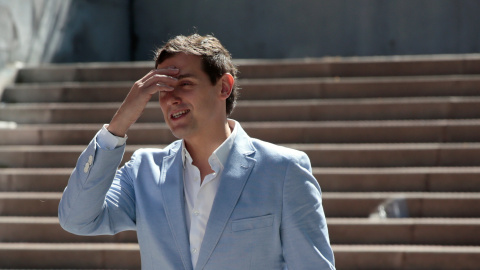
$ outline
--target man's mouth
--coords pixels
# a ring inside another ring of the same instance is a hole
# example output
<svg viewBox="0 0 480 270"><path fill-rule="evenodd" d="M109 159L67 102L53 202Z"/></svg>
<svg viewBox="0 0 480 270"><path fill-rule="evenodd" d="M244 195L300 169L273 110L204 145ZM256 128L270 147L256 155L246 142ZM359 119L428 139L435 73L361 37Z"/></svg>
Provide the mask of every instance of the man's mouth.
<svg viewBox="0 0 480 270"><path fill-rule="evenodd" d="M189 109L185 109L187 110L180 111L173 114L172 114L171 118L173 119L177 119L186 114L191 111Z"/></svg>

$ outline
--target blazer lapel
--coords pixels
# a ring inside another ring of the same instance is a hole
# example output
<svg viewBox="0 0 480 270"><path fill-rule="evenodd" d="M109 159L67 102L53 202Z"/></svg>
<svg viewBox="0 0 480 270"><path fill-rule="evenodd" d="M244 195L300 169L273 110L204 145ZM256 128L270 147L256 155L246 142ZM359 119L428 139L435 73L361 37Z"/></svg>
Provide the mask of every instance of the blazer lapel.
<svg viewBox="0 0 480 270"><path fill-rule="evenodd" d="M222 178L215 198L207 225L205 235L201 247L198 261L195 269L203 269L219 240L235 207L252 170L255 165L256 160L250 157L255 152L254 147L251 145L249 136L243 131L237 122L239 130L226 165L222 174Z"/></svg>
<svg viewBox="0 0 480 270"><path fill-rule="evenodd" d="M164 157L162 165L160 179L159 183L162 195L164 199L163 202L166 214L167 220L175 240L185 269L193 269L191 261L191 257L189 249L189 241L186 227L184 194L183 173L183 168L181 150L181 143L179 148L175 153L175 149L171 151L172 154Z"/></svg>

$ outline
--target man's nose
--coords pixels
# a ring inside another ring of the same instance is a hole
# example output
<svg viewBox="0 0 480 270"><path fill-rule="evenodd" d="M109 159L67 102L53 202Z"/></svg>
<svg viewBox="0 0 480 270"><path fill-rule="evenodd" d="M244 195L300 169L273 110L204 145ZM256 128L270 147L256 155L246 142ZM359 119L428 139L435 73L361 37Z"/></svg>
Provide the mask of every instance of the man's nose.
<svg viewBox="0 0 480 270"><path fill-rule="evenodd" d="M175 105L181 103L181 99L178 94L178 90L176 89L174 89L174 90L166 92L163 93L163 97L161 99L165 100L170 105Z"/></svg>

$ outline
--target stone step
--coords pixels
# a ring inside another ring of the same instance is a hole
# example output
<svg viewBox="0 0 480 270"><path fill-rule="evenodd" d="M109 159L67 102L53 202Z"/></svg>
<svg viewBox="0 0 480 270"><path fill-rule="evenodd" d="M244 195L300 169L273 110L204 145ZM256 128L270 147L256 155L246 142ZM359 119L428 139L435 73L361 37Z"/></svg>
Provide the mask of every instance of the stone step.
<svg viewBox="0 0 480 270"><path fill-rule="evenodd" d="M382 121L345 121L275 122L243 122L242 126L250 136L273 143L281 144L292 143L332 143L336 144L351 143L426 143L435 142L456 143L479 142L480 119L470 119L468 120L404 120ZM30 124L20 125L10 122L8 126L0 129L0 145L86 145L101 128L103 124ZM172 134L165 123L135 123L128 132L128 144L168 144L177 139Z"/></svg>
<svg viewBox="0 0 480 270"><path fill-rule="evenodd" d="M84 82L80 83L74 82L48 83L23 83L7 86L4 90L2 98L2 102L13 103L32 103L47 102L51 103L76 102L122 102L128 93L134 82L125 82Z"/></svg>
<svg viewBox="0 0 480 270"><path fill-rule="evenodd" d="M480 242L480 219L476 218L469 219L462 218L458 219L434 218L406 218L368 219L351 218L347 219L343 218L328 218L328 226L330 238L332 244L346 244L363 245L367 244L400 245L455 245L459 246L470 245L478 245Z"/></svg>
<svg viewBox="0 0 480 270"><path fill-rule="evenodd" d="M331 57L299 59L265 59L237 60L239 67L241 77L252 78L275 77L275 78L296 77L340 77L363 76L397 76L420 75L474 74L480 74L480 54L457 54L455 55L440 55L394 56L352 57Z"/></svg>
<svg viewBox="0 0 480 270"><path fill-rule="evenodd" d="M446 75L444 76L426 76L349 78L344 77L330 78L286 78L264 79L239 79L240 89L240 100L281 100L304 99L324 99L410 97L443 96L480 96L480 75ZM42 83L18 83L5 89L2 98L2 102L15 103L61 102L122 102L135 81L121 81L110 82L80 82Z"/></svg>
<svg viewBox="0 0 480 270"><path fill-rule="evenodd" d="M371 270L378 269L407 270L413 269L444 270L477 270L480 257L480 247L476 246L433 246L397 245L332 245L335 256L336 268L343 270Z"/></svg>
<svg viewBox="0 0 480 270"><path fill-rule="evenodd" d="M406 192L402 193L394 192L372 192L354 193L343 192L339 193L333 192L323 192L323 203L325 211L327 217L351 217L362 218L369 217L371 213L375 212L378 206L390 200L401 200L407 205L409 217L416 218L480 218L480 207L474 207L480 203L480 193L438 193ZM0 209L0 216L57 216L58 206L61 196L61 192L0 192L0 202L2 206Z"/></svg>
<svg viewBox="0 0 480 270"><path fill-rule="evenodd" d="M114 243L11 243L0 243L0 264L2 269L86 269L140 269L140 257L138 244Z"/></svg>
<svg viewBox="0 0 480 270"><path fill-rule="evenodd" d="M471 119L480 118L480 97L432 97L428 98L409 98L326 100L244 101L240 101L231 117L242 122L273 121L346 121L371 120L435 119ZM32 104L5 104L0 111L0 120L16 122L18 124L46 124L55 123L62 124L85 123L108 123L120 106L120 103L36 103ZM163 115L157 102L150 102L146 107L137 123L163 122Z"/></svg>
<svg viewBox="0 0 480 270"><path fill-rule="evenodd" d="M6 217L0 217L0 242L7 243L16 243L20 242L29 243L88 243L137 243L136 231L127 231L119 233L115 235L89 236L88 237L75 235L67 232L61 228L57 217L22 217L8 216Z"/></svg>
<svg viewBox="0 0 480 270"><path fill-rule="evenodd" d="M303 99L336 99L369 98L410 97L445 96L479 96L480 75L443 75L441 76L407 76L385 77L346 77L324 78L303 78L299 79L291 78L261 79L248 79L240 80L241 93L240 100Z"/></svg>
<svg viewBox="0 0 480 270"><path fill-rule="evenodd" d="M2 261L2 268L57 269L140 269L140 261L138 244L80 243L66 243L62 244L44 243L0 243L0 261ZM461 269L468 270L477 270L480 256L480 247L473 246L450 246L384 245L332 245L337 269L354 270L391 269L420 269L453 270Z"/></svg>
<svg viewBox="0 0 480 270"><path fill-rule="evenodd" d="M326 168L314 167L313 173L320 185L323 192L437 192L480 192L480 167L451 167L387 168ZM7 169L0 169L0 192L63 192L73 168L19 168Z"/></svg>
<svg viewBox="0 0 480 270"><path fill-rule="evenodd" d="M480 241L480 219L476 218L395 218L383 219L361 218L328 218L328 226L331 244L383 244L390 245L394 244L411 245L477 245ZM122 232L113 236L79 236L68 233L61 228L56 217L10 217L0 217L0 242L7 243L16 243L20 242L29 243L137 243L136 232L132 231Z"/></svg>
<svg viewBox="0 0 480 270"><path fill-rule="evenodd" d="M298 77L341 77L364 76L393 76L426 75L469 74L480 74L480 56L476 54L467 54L469 55L418 56L347 57L343 58L339 57L328 58L263 60L253 59L238 60L234 62L239 66L240 76L244 78L275 78ZM112 81L129 80L134 81L139 79L155 67L153 62L129 62L125 63L87 63L42 65L41 67L25 67L19 70L17 77L17 82L44 82L79 81Z"/></svg>
<svg viewBox="0 0 480 270"><path fill-rule="evenodd" d="M0 168L0 192L63 192L67 184L70 175L73 169L71 168L18 168L10 169Z"/></svg>
<svg viewBox="0 0 480 270"><path fill-rule="evenodd" d="M397 144L284 144L288 147L303 151L308 155L313 167L430 167L469 166L480 166L480 159L476 158L480 155L480 143L399 143ZM0 146L0 168L73 168L80 153L84 150L85 146L40 146L11 145L7 146ZM129 159L134 150L139 148L154 147L162 148L164 145L128 145L122 163Z"/></svg>
<svg viewBox="0 0 480 270"><path fill-rule="evenodd" d="M58 216L58 207L62 193L60 192L0 192L0 205L2 206L0 209L0 216L27 216L50 217L54 217Z"/></svg>
<svg viewBox="0 0 480 270"><path fill-rule="evenodd" d="M323 205L327 217L355 217L360 218L369 216L377 211L380 205L395 200L404 204L408 212L408 216L414 218L476 218L480 217L480 207L475 207L480 201L480 193L454 193L410 192L399 193L391 192L354 192L350 193L344 192L325 192L323 195Z"/></svg>
<svg viewBox="0 0 480 270"><path fill-rule="evenodd" d="M480 167L413 167L407 168L403 167L399 168L313 168L313 172L323 191L328 192L387 192L391 191L404 192L480 192Z"/></svg>

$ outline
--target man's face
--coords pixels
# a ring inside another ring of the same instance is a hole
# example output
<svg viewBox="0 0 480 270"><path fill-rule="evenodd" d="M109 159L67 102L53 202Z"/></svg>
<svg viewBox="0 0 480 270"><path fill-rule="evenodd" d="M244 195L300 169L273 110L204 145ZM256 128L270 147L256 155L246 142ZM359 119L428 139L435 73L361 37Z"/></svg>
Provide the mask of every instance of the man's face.
<svg viewBox="0 0 480 270"><path fill-rule="evenodd" d="M173 86L174 90L170 92L160 92L159 101L165 120L173 134L176 138L189 139L198 136L208 136L210 130L220 120L226 117L225 110L225 103L220 96L222 86L221 79L213 86L208 76L202 69L202 59L198 56L179 53L169 58L168 58L157 66L158 69L172 67L179 68L179 74L175 76L178 80L177 84Z"/></svg>

